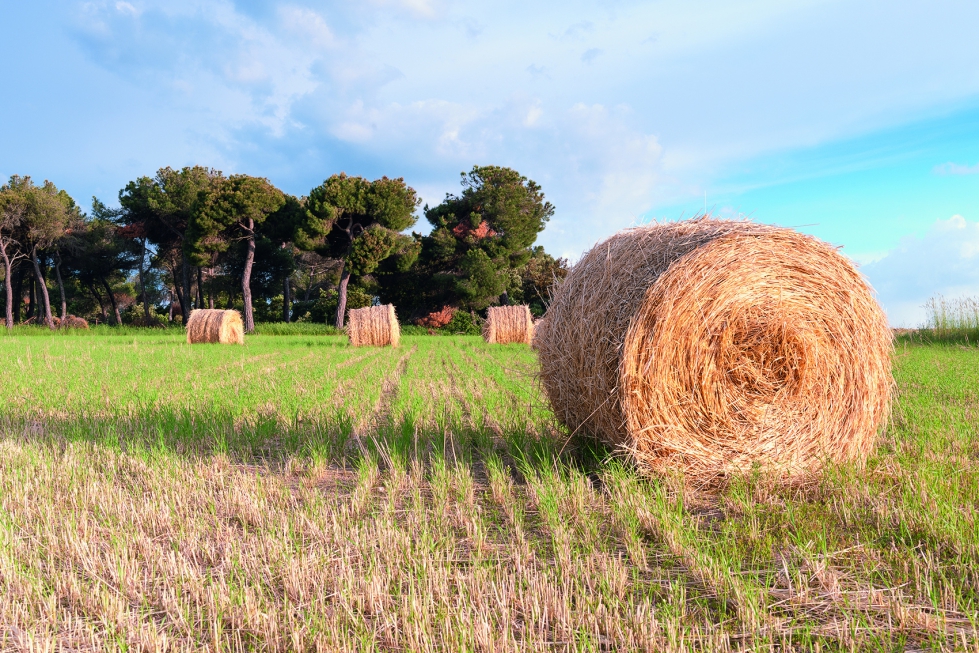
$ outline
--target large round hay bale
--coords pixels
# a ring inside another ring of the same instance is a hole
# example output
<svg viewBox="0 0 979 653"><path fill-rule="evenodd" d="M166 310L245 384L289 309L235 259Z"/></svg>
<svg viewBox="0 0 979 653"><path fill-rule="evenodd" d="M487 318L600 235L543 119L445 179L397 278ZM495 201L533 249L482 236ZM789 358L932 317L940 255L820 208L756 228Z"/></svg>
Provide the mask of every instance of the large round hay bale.
<svg viewBox="0 0 979 653"><path fill-rule="evenodd" d="M347 328L350 344L354 346L398 346L400 339L400 328L393 304L382 305L350 310Z"/></svg>
<svg viewBox="0 0 979 653"><path fill-rule="evenodd" d="M657 224L621 232L585 253L557 289L534 341L540 359L542 384L557 416L570 430L588 433L631 453L642 468L652 472L682 471L690 481L703 482L759 467L786 477L817 471L825 461L863 460L872 449L878 429L889 415L891 338L885 315L854 265L834 248L814 238L787 229L743 222L700 219L686 222Z"/></svg>
<svg viewBox="0 0 979 653"><path fill-rule="evenodd" d="M494 344L524 343L532 344L534 324L532 315L527 305L490 307L482 329L482 334L485 341Z"/></svg>
<svg viewBox="0 0 979 653"><path fill-rule="evenodd" d="M187 322L187 342L191 344L203 343L244 344L243 325L240 313L234 310L204 309L196 309L191 312Z"/></svg>

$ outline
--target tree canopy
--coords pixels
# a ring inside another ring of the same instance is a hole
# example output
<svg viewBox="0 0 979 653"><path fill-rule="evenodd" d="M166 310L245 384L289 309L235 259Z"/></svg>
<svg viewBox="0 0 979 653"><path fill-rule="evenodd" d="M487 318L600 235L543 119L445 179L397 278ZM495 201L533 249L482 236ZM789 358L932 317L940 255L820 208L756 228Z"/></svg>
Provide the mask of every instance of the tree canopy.
<svg viewBox="0 0 979 653"><path fill-rule="evenodd" d="M437 310L442 306L459 306L472 310L481 310L494 303L508 303L512 296L521 297L523 284L518 271L532 258L531 246L555 211L553 205L545 201L543 192L537 184L509 168L493 166L477 167L461 175L462 192L458 195L447 194L442 203L432 208L425 207L425 216L433 230L426 236L415 236L420 249L418 267L407 274L394 272L385 285L386 296L411 310L414 315Z"/></svg>
<svg viewBox="0 0 979 653"><path fill-rule="evenodd" d="M277 215L286 203L286 196L266 179L244 175L234 175L199 192L192 209L187 231L185 248L191 253L192 260L198 265L209 265L213 256L226 252L231 245L244 241L246 253L241 278L243 298L245 330L249 332L254 331L254 317L251 288L251 275L255 260L256 244L258 239L267 237L266 232L275 233L281 232L285 229L269 216Z"/></svg>
<svg viewBox="0 0 979 653"><path fill-rule="evenodd" d="M332 175L300 198L278 189L268 179L244 174L229 175L202 165L177 169L165 167L127 183L119 192L117 208L93 198L91 216L86 216L71 196L50 182L35 184L30 177L14 176L0 188L0 254L3 264L7 326L12 327L26 305L26 318L54 325L72 312L109 323L157 324L162 320L186 319L193 308L220 307L241 309L248 331L263 320L330 320L342 328L348 309L384 302L394 302L402 319L441 328L450 322L472 330L476 313L495 303L527 302L537 315L546 308L551 286L568 267L533 244L555 210L537 184L509 168L493 166L476 167L461 175L462 189L433 207L423 207L430 233L405 233L416 224L420 199L403 178ZM59 317L53 317L48 287L54 283L61 299Z"/></svg>
<svg viewBox="0 0 979 653"><path fill-rule="evenodd" d="M352 177L342 173L332 176L310 191L307 204L310 213L320 221L318 227L325 236L313 246L316 252L342 261L338 292L339 296L336 315L336 327L343 328L350 277L362 277L375 271L384 260L394 257L396 266L405 269L409 268L420 250L413 239L400 233L415 223L414 211L420 203L414 190L404 182L403 178L391 179L383 177L372 182L360 177Z"/></svg>

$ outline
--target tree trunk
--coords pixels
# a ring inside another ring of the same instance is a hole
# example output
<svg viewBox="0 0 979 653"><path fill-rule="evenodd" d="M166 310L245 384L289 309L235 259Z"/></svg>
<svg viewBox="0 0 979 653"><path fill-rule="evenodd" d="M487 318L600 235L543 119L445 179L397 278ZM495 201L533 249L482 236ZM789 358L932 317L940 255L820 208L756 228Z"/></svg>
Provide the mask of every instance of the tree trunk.
<svg viewBox="0 0 979 653"><path fill-rule="evenodd" d="M107 292L113 311L116 326L121 326L122 322L121 317L116 300L110 286L104 277L99 277L102 283Z"/></svg>
<svg viewBox="0 0 979 653"><path fill-rule="evenodd" d="M12 330L14 322L13 313L13 303L12 268L11 262L6 250L6 243L0 242L0 254L3 260L5 273L5 287L6 309L5 323L8 330Z"/></svg>
<svg viewBox="0 0 979 653"><path fill-rule="evenodd" d="M284 280L283 293L283 318L284 322L289 323L291 319L290 311L291 305L290 279L287 275Z"/></svg>
<svg viewBox="0 0 979 653"><path fill-rule="evenodd" d="M145 272L144 268L146 253L146 238L144 237L141 242L141 256L139 268L139 275L142 299L143 302L145 325L150 326L151 322L148 297L145 284Z"/></svg>
<svg viewBox="0 0 979 653"><path fill-rule="evenodd" d="M95 288L94 283L86 283L87 286L95 298L99 306L100 311L102 318L104 324L108 322L107 314L105 308L104 303L101 297L98 293Z"/></svg>
<svg viewBox="0 0 979 653"><path fill-rule="evenodd" d="M248 218L248 234L249 232L247 251L242 282L243 298L245 318L245 332L250 333L254 331L254 322L250 284L250 278L254 262L256 245L254 234L254 219Z"/></svg>
<svg viewBox="0 0 979 653"><path fill-rule="evenodd" d="M28 279L28 308L25 317L25 322L35 316L36 301L35 292L35 278L31 275Z"/></svg>
<svg viewBox="0 0 979 653"><path fill-rule="evenodd" d="M341 330L344 326L347 297L347 290L350 277L349 270L344 262L338 289L338 303L336 319L336 327Z"/></svg>
<svg viewBox="0 0 979 653"><path fill-rule="evenodd" d="M499 302L500 301L501 306L509 306L510 304L509 296L507 291L505 291L501 294Z"/></svg>
<svg viewBox="0 0 979 653"><path fill-rule="evenodd" d="M45 323L49 329L54 329L54 326L51 314L49 296L44 278L40 268L39 261L36 252L32 252L32 261L35 273L36 281L36 288L40 295L40 299L42 300L41 309L43 309L43 313L39 313L39 317L43 317Z"/></svg>
<svg viewBox="0 0 979 653"><path fill-rule="evenodd" d="M174 315L174 304L175 292L170 290L169 313L169 322L173 323Z"/></svg>
<svg viewBox="0 0 979 653"><path fill-rule="evenodd" d="M352 249L355 236L355 225L352 216L347 218L347 225L344 230L348 238L348 242L346 255L341 262L341 275L338 290L338 301L336 321L336 327L341 330L344 326L347 298L347 292L350 276L349 268L346 263L352 253Z"/></svg>
<svg viewBox="0 0 979 653"><path fill-rule="evenodd" d="M21 318L21 312L23 301L23 265L18 263L17 267L16 280L14 284L13 317L15 323L19 323Z"/></svg>
<svg viewBox="0 0 979 653"><path fill-rule="evenodd" d="M182 288L183 292L179 294L183 323L186 324L189 318L190 308L189 306L191 299L189 264L185 253L181 249L182 265Z"/></svg>
<svg viewBox="0 0 979 653"><path fill-rule="evenodd" d="M202 268L197 266L197 303L196 308L204 308L204 296L203 287Z"/></svg>
<svg viewBox="0 0 979 653"><path fill-rule="evenodd" d="M234 307L234 298L233 289L229 289L228 294L228 302L227 300L226 310L232 310Z"/></svg>
<svg viewBox="0 0 979 653"><path fill-rule="evenodd" d="M183 316L183 307L184 301L181 292L181 288L175 271L171 271L173 278L173 291L171 295L171 301L176 298L178 308Z"/></svg>
<svg viewBox="0 0 979 653"><path fill-rule="evenodd" d="M209 309L215 309L215 299L213 287L209 289L208 296L208 305Z"/></svg>
<svg viewBox="0 0 979 653"><path fill-rule="evenodd" d="M60 271L60 267L61 261L59 252L56 252L55 259L55 264L56 278L59 290L61 303L60 310L60 318L63 322L67 315L66 298L63 281Z"/></svg>

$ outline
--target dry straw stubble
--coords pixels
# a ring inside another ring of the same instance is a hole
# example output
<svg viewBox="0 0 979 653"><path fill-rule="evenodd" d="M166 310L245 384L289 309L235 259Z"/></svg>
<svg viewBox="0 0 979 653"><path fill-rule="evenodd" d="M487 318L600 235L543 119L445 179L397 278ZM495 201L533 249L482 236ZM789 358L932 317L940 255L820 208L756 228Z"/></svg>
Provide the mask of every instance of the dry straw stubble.
<svg viewBox="0 0 979 653"><path fill-rule="evenodd" d="M348 333L350 344L354 346L398 346L400 339L400 328L393 304L382 305L350 310L348 320Z"/></svg>
<svg viewBox="0 0 979 653"><path fill-rule="evenodd" d="M187 322L187 342L191 344L206 343L235 344L244 344L243 322L239 312L232 310L206 309L194 309Z"/></svg>
<svg viewBox="0 0 979 653"><path fill-rule="evenodd" d="M484 339L487 343L498 344L520 343L531 344L533 339L534 327L533 317L527 305L490 307L482 331Z"/></svg>
<svg viewBox="0 0 979 653"><path fill-rule="evenodd" d="M826 461L862 460L871 452L878 430L888 415L892 379L890 366L891 338L885 317L866 282L848 259L823 242L787 229L756 224L703 218L684 222L659 224L622 231L586 253L557 290L534 342L541 360L541 381L558 418L572 431L583 431L630 452L644 469L654 472L682 471L691 482L705 483L759 466L785 479L817 472Z"/></svg>

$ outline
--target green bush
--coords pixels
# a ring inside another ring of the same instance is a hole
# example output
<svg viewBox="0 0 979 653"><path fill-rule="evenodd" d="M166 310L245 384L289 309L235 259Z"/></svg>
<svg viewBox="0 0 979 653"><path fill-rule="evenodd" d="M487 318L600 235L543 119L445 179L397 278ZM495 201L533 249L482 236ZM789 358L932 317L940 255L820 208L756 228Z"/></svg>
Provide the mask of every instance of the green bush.
<svg viewBox="0 0 979 653"><path fill-rule="evenodd" d="M481 335L481 326L477 321L473 313L462 310L458 310L449 322L440 331L446 334L461 335Z"/></svg>
<svg viewBox="0 0 979 653"><path fill-rule="evenodd" d="M423 335L439 334L439 331L432 329L432 333L430 334L430 328L411 324L403 324L400 326L401 334L405 336L419 336Z"/></svg>

